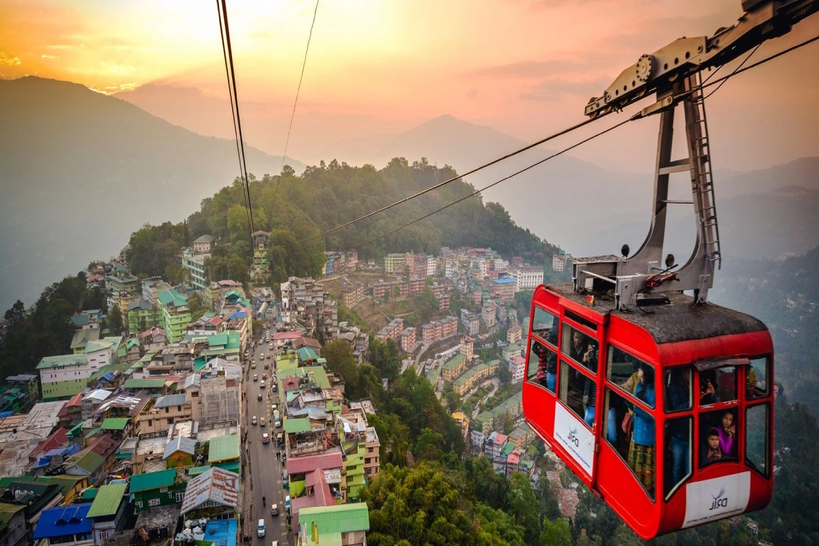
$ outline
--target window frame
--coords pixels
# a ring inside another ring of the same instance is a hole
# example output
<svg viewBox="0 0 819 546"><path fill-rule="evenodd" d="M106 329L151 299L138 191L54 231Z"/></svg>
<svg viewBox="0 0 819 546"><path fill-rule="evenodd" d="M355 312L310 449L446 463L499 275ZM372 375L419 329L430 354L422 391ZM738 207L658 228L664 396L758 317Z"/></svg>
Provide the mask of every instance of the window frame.
<svg viewBox="0 0 819 546"><path fill-rule="evenodd" d="M770 455L771 451L772 429L771 415L773 405L771 400L767 399L763 399L758 403L745 405L744 410L744 437L742 462L750 469L755 471L767 480L771 478L772 474L773 461ZM765 410L764 452L765 456L765 472L762 472L754 462L749 459L748 454L748 438L749 436L747 428L752 421L748 417L748 412L753 410L758 407L763 407Z"/></svg>

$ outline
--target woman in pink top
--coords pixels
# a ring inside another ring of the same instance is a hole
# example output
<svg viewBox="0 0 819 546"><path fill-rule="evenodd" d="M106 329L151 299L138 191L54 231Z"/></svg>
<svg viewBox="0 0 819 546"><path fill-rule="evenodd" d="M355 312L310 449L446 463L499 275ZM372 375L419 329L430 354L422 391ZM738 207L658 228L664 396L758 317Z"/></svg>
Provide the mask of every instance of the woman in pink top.
<svg viewBox="0 0 819 546"><path fill-rule="evenodd" d="M723 413L720 425L718 428L719 440L720 447L725 454L730 457L735 457L734 446L735 428L734 419L734 415L732 411L727 411Z"/></svg>

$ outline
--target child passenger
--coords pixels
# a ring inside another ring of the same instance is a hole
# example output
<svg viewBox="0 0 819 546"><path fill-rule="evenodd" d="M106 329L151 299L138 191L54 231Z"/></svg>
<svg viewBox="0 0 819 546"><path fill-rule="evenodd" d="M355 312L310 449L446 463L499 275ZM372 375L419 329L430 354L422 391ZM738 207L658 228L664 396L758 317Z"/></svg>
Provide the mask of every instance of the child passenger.
<svg viewBox="0 0 819 546"><path fill-rule="evenodd" d="M734 447L735 448L734 440L736 428L734 424L734 416L732 411L727 411L723 413L718 431L720 448L728 457L735 457Z"/></svg>
<svg viewBox="0 0 819 546"><path fill-rule="evenodd" d="M708 433L707 440L701 449L701 465L703 466L723 459L727 456L720 446L720 440L719 431L715 428L711 428Z"/></svg>

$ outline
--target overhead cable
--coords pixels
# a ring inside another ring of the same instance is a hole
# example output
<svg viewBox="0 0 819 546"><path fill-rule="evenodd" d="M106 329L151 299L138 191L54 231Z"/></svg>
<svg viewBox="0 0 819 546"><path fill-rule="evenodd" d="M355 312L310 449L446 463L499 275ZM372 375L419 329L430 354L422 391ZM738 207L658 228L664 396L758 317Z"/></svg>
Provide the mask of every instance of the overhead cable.
<svg viewBox="0 0 819 546"><path fill-rule="evenodd" d="M451 183L464 177L475 173L488 167L515 156L556 138L574 131L595 121L595 119L588 119L577 124L546 137L524 147L507 154L466 172L453 177L406 197L331 229L325 231L315 236L306 239L300 242L305 243L317 238L322 237L387 210Z"/></svg>
<svg viewBox="0 0 819 546"><path fill-rule="evenodd" d="M725 82L727 82L729 78L737 74L745 64L754 54L758 50L761 45L761 42L752 50L750 52L745 58L731 73L728 77L720 82L715 89L705 96L703 100L707 99L719 90ZM707 81L703 83L707 83L708 79Z"/></svg>
<svg viewBox="0 0 819 546"><path fill-rule="evenodd" d="M305 52L299 81L292 111L285 143L280 172L283 168L289 143L289 140L292 128L299 96L302 84L306 66L312 35L320 0L316 0L316 2L312 22L310 28Z"/></svg>
<svg viewBox="0 0 819 546"><path fill-rule="evenodd" d="M567 152L585 143L637 119L642 119L639 113L634 116L593 135L509 175L431 212L375 238L372 239L354 248L357 250L372 243L417 223L458 203L474 196L530 169ZM720 85L735 75L766 63L776 58L819 40L819 36L816 36L743 68L742 66L756 50L756 49L730 74L707 84L702 84L702 89L716 85ZM370 216L380 211L376 211L363 217ZM484 167L480 167L462 176L478 170ZM562 133L568 132L574 128L570 128ZM709 94L710 97L719 87ZM345 225L359 221L355 220ZM383 209L389 208L395 205L391 205ZM407 201L408 198L399 202ZM537 143L526 148L537 145ZM335 229L340 229L343 225ZM435 185L431 189L435 189ZM424 193L429 190L420 193Z"/></svg>
<svg viewBox="0 0 819 546"><path fill-rule="evenodd" d="M384 234L374 238L354 248L357 250L372 243L408 227L444 210L460 202L475 196L482 192L540 165L588 142L614 130L630 122L641 118L634 117L624 120L612 126L548 156L488 185L437 209L427 214L400 226Z"/></svg>
<svg viewBox="0 0 819 546"><path fill-rule="evenodd" d="M220 12L220 35L224 29L222 37L223 56L226 52L225 62L229 89L231 93L232 109L234 116L234 130L237 141L237 150L239 157L239 168L246 198L247 211L249 216L249 232L252 245L252 233L255 232L249 183L240 114L238 97L229 28L226 0L221 0L221 10L220 6L220 0L216 0L217 8Z"/></svg>

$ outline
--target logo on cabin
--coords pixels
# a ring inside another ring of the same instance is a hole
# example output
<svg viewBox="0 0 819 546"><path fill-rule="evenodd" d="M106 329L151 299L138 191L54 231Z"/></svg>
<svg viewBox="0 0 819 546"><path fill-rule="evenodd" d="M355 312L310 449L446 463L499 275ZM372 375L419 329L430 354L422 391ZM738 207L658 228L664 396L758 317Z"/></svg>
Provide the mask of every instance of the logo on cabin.
<svg viewBox="0 0 819 546"><path fill-rule="evenodd" d="M568 441L575 445L575 447L579 447L579 439L577 436L577 427L573 428L570 426L569 428Z"/></svg>
<svg viewBox="0 0 819 546"><path fill-rule="evenodd" d="M711 495L713 500L709 511L715 510L723 508L727 508L728 504L728 498L724 497L725 493L725 489L721 489L719 493L715 496Z"/></svg>

